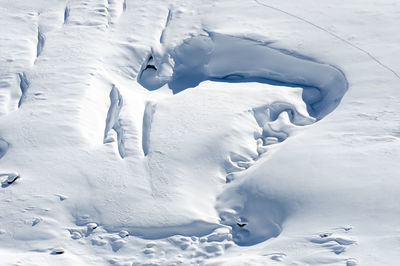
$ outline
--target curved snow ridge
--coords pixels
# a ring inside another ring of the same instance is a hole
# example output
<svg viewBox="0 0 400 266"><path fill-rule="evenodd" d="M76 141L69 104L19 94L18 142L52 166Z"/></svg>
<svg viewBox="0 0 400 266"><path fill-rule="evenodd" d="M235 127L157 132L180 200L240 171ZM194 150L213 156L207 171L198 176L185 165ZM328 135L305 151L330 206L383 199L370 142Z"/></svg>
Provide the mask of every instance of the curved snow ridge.
<svg viewBox="0 0 400 266"><path fill-rule="evenodd" d="M337 107L348 88L348 84L345 76L342 71L331 65L318 62L308 58L290 55L279 50L251 40L210 32L208 36L199 36L186 39L178 46L172 49L167 55L160 56L150 55L151 63L147 62L147 67L143 67L138 80L142 85L150 90L158 89L166 83L175 94L183 90L195 87L204 80L212 80L226 82L247 82L254 81L276 85L295 87L304 87L303 98L307 104L310 115L319 120L331 112Z"/></svg>
<svg viewBox="0 0 400 266"><path fill-rule="evenodd" d="M265 153L276 149L277 145L283 142L298 128L312 124L323 118L337 107L348 88L348 84L345 76L342 71L331 65L320 63L312 59L297 55L293 56L286 52L255 41L216 33L209 33L208 36L198 36L187 39L164 55L151 54L143 66L138 76L138 82L149 90L156 90L166 84L175 94L187 89L196 87L205 80L230 83L242 83L255 82L288 87L302 87L302 98L307 107L302 110L287 101L278 101L254 108L250 111L261 130L254 137L257 144L257 154L255 158L231 152L225 164L226 176L226 182L230 183L237 178L239 173L247 170ZM256 188L243 187L240 183L236 182L220 196L217 208L220 214L221 224L227 225L231 227L234 242L239 245L253 245L281 234L283 224L290 212L286 205L258 192Z"/></svg>
<svg viewBox="0 0 400 266"><path fill-rule="evenodd" d="M248 156L234 153L230 155L226 164L226 183L234 182L233 186L224 191L218 200L217 208L219 212L222 224L230 226L232 230L233 241L239 245L246 246L253 245L277 236L281 233L283 225L287 217L290 213L289 208L286 203L281 202L266 195L251 185L245 185L241 182L236 182L244 179L242 173L251 168L258 159L265 153L269 155L297 129L304 126L314 123L316 120L311 117L304 116L288 103L279 102L270 105L253 108L252 112L261 132L254 135L257 145L257 151L258 155L254 158L249 158Z"/></svg>

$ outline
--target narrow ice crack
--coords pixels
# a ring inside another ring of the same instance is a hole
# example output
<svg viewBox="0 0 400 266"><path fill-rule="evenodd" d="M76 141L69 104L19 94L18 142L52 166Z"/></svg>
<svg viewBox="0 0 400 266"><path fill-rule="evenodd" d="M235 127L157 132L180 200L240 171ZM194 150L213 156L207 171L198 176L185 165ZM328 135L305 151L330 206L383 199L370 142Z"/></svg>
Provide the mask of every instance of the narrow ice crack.
<svg viewBox="0 0 400 266"><path fill-rule="evenodd" d="M67 24L68 22L68 21L70 10L68 6L66 6L64 12L64 22L62 23Z"/></svg>

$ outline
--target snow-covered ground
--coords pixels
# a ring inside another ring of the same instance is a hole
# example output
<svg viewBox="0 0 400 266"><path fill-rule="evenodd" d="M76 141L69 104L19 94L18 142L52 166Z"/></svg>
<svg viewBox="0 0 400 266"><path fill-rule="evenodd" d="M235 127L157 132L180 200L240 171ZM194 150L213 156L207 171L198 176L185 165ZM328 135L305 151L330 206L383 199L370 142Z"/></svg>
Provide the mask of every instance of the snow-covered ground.
<svg viewBox="0 0 400 266"><path fill-rule="evenodd" d="M216 1L151 0L0 0L0 265L348 265L398 265L400 261L400 184L398 167L400 160L400 39L398 31L400 2L395 0L313 1L266 0Z"/></svg>

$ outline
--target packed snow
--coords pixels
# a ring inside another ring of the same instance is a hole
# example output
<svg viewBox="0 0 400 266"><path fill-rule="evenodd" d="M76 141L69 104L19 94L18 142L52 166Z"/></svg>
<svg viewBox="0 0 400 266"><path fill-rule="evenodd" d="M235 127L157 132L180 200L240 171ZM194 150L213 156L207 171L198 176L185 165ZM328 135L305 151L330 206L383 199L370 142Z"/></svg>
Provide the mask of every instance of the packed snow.
<svg viewBox="0 0 400 266"><path fill-rule="evenodd" d="M400 157L400 38L397 27L400 3L394 0L343 1L281 0L206 1L78 0L0 0L0 265L347 265L398 265L400 260L400 187L398 168Z"/></svg>

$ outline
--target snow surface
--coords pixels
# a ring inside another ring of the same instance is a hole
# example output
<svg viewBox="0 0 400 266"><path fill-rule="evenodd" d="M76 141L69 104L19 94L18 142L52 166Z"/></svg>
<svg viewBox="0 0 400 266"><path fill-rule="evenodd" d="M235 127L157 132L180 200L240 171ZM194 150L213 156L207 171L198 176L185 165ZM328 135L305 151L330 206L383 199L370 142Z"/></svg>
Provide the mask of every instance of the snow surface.
<svg viewBox="0 0 400 266"><path fill-rule="evenodd" d="M250 0L237 1L31 0L0 0L0 213L0 265L363 265L398 265L400 260L400 186L398 170L400 155L400 45L397 22L400 12L400 2L393 0L372 1Z"/></svg>

